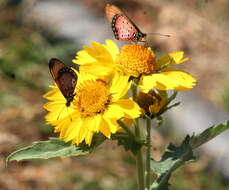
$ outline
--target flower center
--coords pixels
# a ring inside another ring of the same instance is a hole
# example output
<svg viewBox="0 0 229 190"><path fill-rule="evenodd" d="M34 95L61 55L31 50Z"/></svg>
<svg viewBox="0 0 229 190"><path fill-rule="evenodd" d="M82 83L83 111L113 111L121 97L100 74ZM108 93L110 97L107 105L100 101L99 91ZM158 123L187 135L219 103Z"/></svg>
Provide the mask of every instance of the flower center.
<svg viewBox="0 0 229 190"><path fill-rule="evenodd" d="M128 74L133 75L131 76L137 77L141 74L152 74L155 68L155 56L152 50L148 47L143 45L137 44L130 44L128 45L124 45L120 53L117 57L116 62L118 66L123 71Z"/></svg>
<svg viewBox="0 0 229 190"><path fill-rule="evenodd" d="M104 112L108 106L111 100L111 96L109 91L108 86L105 81L100 80L96 80L98 81L88 81L87 83L80 87L76 95L74 103L81 114L81 117L89 117L93 116L97 114L100 114Z"/></svg>

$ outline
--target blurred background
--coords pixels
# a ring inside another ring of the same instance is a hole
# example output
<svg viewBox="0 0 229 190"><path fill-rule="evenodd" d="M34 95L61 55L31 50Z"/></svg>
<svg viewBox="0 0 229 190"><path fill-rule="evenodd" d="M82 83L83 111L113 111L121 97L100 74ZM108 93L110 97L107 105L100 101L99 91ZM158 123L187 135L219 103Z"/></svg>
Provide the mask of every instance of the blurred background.
<svg viewBox="0 0 229 190"><path fill-rule="evenodd" d="M48 60L53 57L57 57L70 65L76 51L81 50L83 45L89 45L91 40L103 43L105 39L114 39L109 23L105 20L104 9L106 3L113 3L125 11L144 33L157 32L173 36L169 38L154 36L151 47L157 52L164 53L183 50L190 59L187 63L179 66L179 68L185 69L198 79L198 83L194 90L180 93L178 97L182 104L167 114L165 124L160 128L153 127L153 158L159 159L169 142L179 144L186 133L200 132L213 124L217 124L229 118L229 36L229 0L116 0L112 1L96 0L0 0L0 190L93 190L114 190L118 189L129 190L136 189L135 176L135 162L130 152L126 152L114 142L108 141L87 157L28 161L19 163L15 162L5 165L5 158L13 151L24 146L29 145L34 141L47 140L49 136L54 136L52 127L47 126L44 119L45 111L42 107L45 102L42 96L53 82L48 69ZM229 133L227 132L196 151L200 161L193 164L187 164L175 172L171 179L172 190L212 190L217 189L224 190L229 189Z"/></svg>

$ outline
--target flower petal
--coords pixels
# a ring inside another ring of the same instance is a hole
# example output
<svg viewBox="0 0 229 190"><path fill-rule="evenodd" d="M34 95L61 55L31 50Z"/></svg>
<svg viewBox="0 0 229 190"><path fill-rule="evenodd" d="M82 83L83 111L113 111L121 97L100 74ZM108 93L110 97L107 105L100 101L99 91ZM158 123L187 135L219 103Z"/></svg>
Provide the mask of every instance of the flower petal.
<svg viewBox="0 0 229 190"><path fill-rule="evenodd" d="M104 45L105 47L109 52L113 59L113 61L115 61L117 56L118 53L119 55L119 49L117 45L111 40L105 40L106 45Z"/></svg>
<svg viewBox="0 0 229 190"><path fill-rule="evenodd" d="M70 125L68 127L67 131L66 131L64 139L66 142L70 141L75 138L80 136L81 127L82 128L84 127L83 123L84 125L83 119L82 121L80 117L79 117L75 119L70 123Z"/></svg>
<svg viewBox="0 0 229 190"><path fill-rule="evenodd" d="M196 79L189 74L183 71L174 70L172 71L171 71L144 76L141 78L139 87L140 87L142 91L146 93L153 88L155 88L159 90L188 90L194 87L195 85Z"/></svg>
<svg viewBox="0 0 229 190"><path fill-rule="evenodd" d="M188 60L188 58L186 58L182 59L184 55L184 52L182 51L177 51L179 52L174 52L167 54L163 56L159 59L157 60L156 65L157 63L157 68L160 68L161 66L166 64L169 63L170 60L172 60L171 65L179 64L184 62Z"/></svg>
<svg viewBox="0 0 229 190"><path fill-rule="evenodd" d="M52 88L51 90L43 95L43 98L53 101L66 102L66 101L60 90L59 90L57 86L53 86L50 88Z"/></svg>
<svg viewBox="0 0 229 190"><path fill-rule="evenodd" d="M101 121L100 130L101 133L108 138L110 138L111 132L109 125L106 120L102 117Z"/></svg>
<svg viewBox="0 0 229 190"><path fill-rule="evenodd" d="M141 114L141 110L137 103L135 102L131 99L121 99L116 102L116 106L117 105L122 109L125 114L125 118L126 117L130 119L138 118Z"/></svg>
<svg viewBox="0 0 229 190"><path fill-rule="evenodd" d="M90 73L97 76L101 76L108 75L112 72L113 72L115 64L114 63L115 58L118 50L117 47L113 41L107 40L105 45L94 42L91 43L92 47L85 46L83 50L77 52L76 59L73 60L74 63L81 65L80 70L84 72Z"/></svg>
<svg viewBox="0 0 229 190"><path fill-rule="evenodd" d="M90 146L92 141L93 133L91 131L87 131L86 135L85 136L85 143L89 145Z"/></svg>
<svg viewBox="0 0 229 190"><path fill-rule="evenodd" d="M110 106L108 111L103 115L108 118L116 118L116 120L117 120L123 117L128 117L126 118L133 119L139 117L141 113L140 108L137 103L130 99L121 99L114 103Z"/></svg>
<svg viewBox="0 0 229 190"><path fill-rule="evenodd" d="M104 117L111 118L117 118L117 120L123 117L124 117L125 113L124 115L124 111L118 104L114 103L110 105L108 109L104 114Z"/></svg>
<svg viewBox="0 0 229 190"><path fill-rule="evenodd" d="M119 127L118 123L117 125L116 119L106 118L104 116L104 121L105 119L108 124L111 132L112 133L116 133Z"/></svg>
<svg viewBox="0 0 229 190"><path fill-rule="evenodd" d="M89 64L88 64L80 67L80 72L89 73L95 76L102 77L100 76L105 76L111 74L113 72L113 68L111 67L104 66L100 64L97 62Z"/></svg>
<svg viewBox="0 0 229 190"><path fill-rule="evenodd" d="M129 76L123 74L118 72L115 72L114 77L113 75L112 83L110 88L110 92L112 95L112 101L115 101L123 97L124 96L125 96L131 85L131 82L128 82L129 78Z"/></svg>
<svg viewBox="0 0 229 190"><path fill-rule="evenodd" d="M83 50L81 50L77 52L76 59L73 59L72 62L80 65L88 64L96 62L97 60L90 55L89 55L87 51Z"/></svg>
<svg viewBox="0 0 229 190"><path fill-rule="evenodd" d="M99 114L95 116L94 117L93 129L90 129L95 132L99 132L99 130L101 122L102 116Z"/></svg>

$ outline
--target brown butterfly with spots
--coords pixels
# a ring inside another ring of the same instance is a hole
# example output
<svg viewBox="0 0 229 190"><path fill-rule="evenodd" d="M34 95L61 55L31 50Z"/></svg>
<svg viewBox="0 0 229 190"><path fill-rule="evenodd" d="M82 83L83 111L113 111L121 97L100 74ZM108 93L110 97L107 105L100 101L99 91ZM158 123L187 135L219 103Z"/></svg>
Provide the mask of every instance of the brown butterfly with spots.
<svg viewBox="0 0 229 190"><path fill-rule="evenodd" d="M52 77L66 100L66 106L69 107L74 98L75 94L76 93L74 93L77 81L77 76L75 72L69 67L67 66L61 61L55 58L51 58L53 59L50 59L49 64L50 74L51 72Z"/></svg>

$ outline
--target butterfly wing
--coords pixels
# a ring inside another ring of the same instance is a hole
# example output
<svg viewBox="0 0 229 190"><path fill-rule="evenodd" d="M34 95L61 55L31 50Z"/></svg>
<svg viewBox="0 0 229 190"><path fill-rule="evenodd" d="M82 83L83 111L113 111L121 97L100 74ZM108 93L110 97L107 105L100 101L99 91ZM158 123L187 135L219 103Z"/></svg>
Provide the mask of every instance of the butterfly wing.
<svg viewBox="0 0 229 190"><path fill-rule="evenodd" d="M59 60L55 58L52 58L49 62L49 66L50 72L53 78L61 92L66 99L67 101L66 105L70 105L70 102L73 100L75 87L77 82L77 76L73 70L69 67Z"/></svg>
<svg viewBox="0 0 229 190"><path fill-rule="evenodd" d="M136 25L117 7L113 5L108 4L105 9L106 14L108 21L110 21L112 25L112 29L114 33L116 39L119 40L130 41L128 40L137 41L141 41L144 36L145 38L146 34L142 33Z"/></svg>
<svg viewBox="0 0 229 190"><path fill-rule="evenodd" d="M116 15L123 14L123 12L117 7L113 5L107 4L105 8L105 12L108 20L110 22L112 22L114 16Z"/></svg>
<svg viewBox="0 0 229 190"><path fill-rule="evenodd" d="M139 31L138 30L132 23L125 15L116 15L112 23L112 29L114 33L116 39L118 40L122 40L126 41L133 40L136 35L137 35Z"/></svg>

